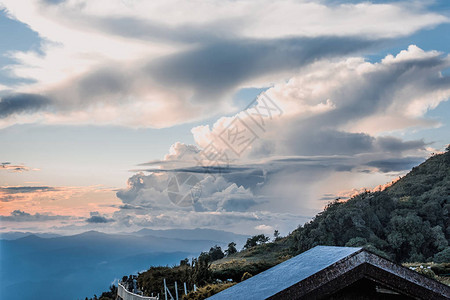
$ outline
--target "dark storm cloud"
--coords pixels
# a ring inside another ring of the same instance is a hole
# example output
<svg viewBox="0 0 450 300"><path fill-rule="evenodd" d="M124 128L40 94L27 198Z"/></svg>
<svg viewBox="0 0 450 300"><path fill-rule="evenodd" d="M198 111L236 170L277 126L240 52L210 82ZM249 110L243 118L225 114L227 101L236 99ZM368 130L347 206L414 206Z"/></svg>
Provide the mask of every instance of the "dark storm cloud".
<svg viewBox="0 0 450 300"><path fill-rule="evenodd" d="M297 136L288 142L292 148L293 153L303 155L351 155L359 153L364 153L373 150L373 145L375 138L363 133L353 133L327 129L317 130L305 130L300 127L301 133L297 132Z"/></svg>
<svg viewBox="0 0 450 300"><path fill-rule="evenodd" d="M97 212L91 212L90 215L90 217L85 220L88 223L106 223L115 222L115 220L113 219L108 218L104 216L102 216Z"/></svg>
<svg viewBox="0 0 450 300"><path fill-rule="evenodd" d="M40 110L67 111L75 110L92 105L96 102L119 103L126 101L128 95L136 93L136 88L145 85L149 87L158 86L173 90L174 85L178 89L194 90L194 95L190 101L214 104L222 101L225 95L233 92L240 85L250 80L260 77L287 71L294 71L303 66L323 58L338 57L343 56L360 51L373 45L375 41L359 38L322 37L318 38L303 38L260 40L228 40L201 44L195 49L164 57L156 61L141 61L133 66L109 65L90 72L66 84L48 92L45 96L33 94L12 94L2 97L0 104L0 119L13 114L32 113ZM188 98L180 101L189 101Z"/></svg>
<svg viewBox="0 0 450 300"><path fill-rule="evenodd" d="M32 113L43 109L47 107L51 104L51 100L47 97L35 94L18 93L16 94L11 94L0 97L0 118L5 118L13 114Z"/></svg>
<svg viewBox="0 0 450 300"><path fill-rule="evenodd" d="M303 38L260 40L231 40L208 44L195 49L166 57L148 65L148 71L154 75L156 79L165 84L186 87L194 88L196 92L195 100L204 101L213 101L221 95L232 90L240 84L251 79L285 71L291 71L320 59L343 56L360 51L374 45L375 41L359 38L321 37L317 38ZM377 43L382 42L378 39Z"/></svg>
<svg viewBox="0 0 450 300"><path fill-rule="evenodd" d="M221 209L231 212L234 211L239 212L243 212L247 211L252 207L258 205L259 203L253 199L238 199L232 198L226 200L221 203Z"/></svg>
<svg viewBox="0 0 450 300"><path fill-rule="evenodd" d="M146 63L142 62L129 69L118 65L105 67L92 72L81 78L76 82L71 83L71 87L75 88L76 94L80 96L79 103L87 102L93 97L105 95L118 95L131 93L135 82L142 79L147 80L150 85L156 83L171 89L175 86L181 88L193 89L197 94L191 99L200 101L217 102L221 101L224 94L231 92L240 84L248 80L258 77L295 69L319 59L330 57L342 56L359 51L373 45L375 42L370 40L354 38L323 37L317 38L279 39L267 40L232 40L222 41L200 45L195 49L164 57L158 60Z"/></svg>
<svg viewBox="0 0 450 300"><path fill-rule="evenodd" d="M421 163L425 160L423 157L407 157L403 158L400 158L386 159L371 161L365 164L368 166L374 167L378 168L381 172L402 171L408 170L417 165Z"/></svg>
<svg viewBox="0 0 450 300"><path fill-rule="evenodd" d="M392 137L380 137L378 138L377 139L377 143L384 151L389 152L396 152L396 153L405 151L410 150L416 150L425 149L426 144L423 140L405 141L402 140L398 138Z"/></svg>
<svg viewBox="0 0 450 300"><path fill-rule="evenodd" d="M114 222L114 220L112 219L108 219L104 217L100 216L93 216L91 217L86 219L86 222L91 223L103 223Z"/></svg>
<svg viewBox="0 0 450 300"><path fill-rule="evenodd" d="M288 143L293 154L306 155L352 155L360 153L368 153L380 151L399 154L405 151L412 150L424 150L426 145L423 140L404 141L395 137L374 137L364 133L354 133L329 129L305 130L309 126L305 126L295 133L295 138L289 139Z"/></svg>

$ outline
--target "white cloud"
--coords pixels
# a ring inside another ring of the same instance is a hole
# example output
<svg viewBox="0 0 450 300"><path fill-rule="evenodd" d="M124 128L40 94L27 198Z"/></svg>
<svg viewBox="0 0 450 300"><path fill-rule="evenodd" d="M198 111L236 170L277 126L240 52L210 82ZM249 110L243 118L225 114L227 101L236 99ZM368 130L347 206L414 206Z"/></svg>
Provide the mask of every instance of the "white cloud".
<svg viewBox="0 0 450 300"><path fill-rule="evenodd" d="M390 56L377 63L370 63L361 58L351 58L338 61L321 61L311 65L285 83L277 84L265 92L284 111L266 119L264 130L258 128L250 117L255 110L251 108L234 116L219 118L213 126L199 126L192 129L197 146L175 143L163 160L147 163L155 172L148 175L138 174L140 184L131 186L124 194L132 192L137 197L129 201L122 195L118 196L125 202L139 205L144 213L141 222L158 226L192 226L196 225L219 226L232 222L237 222L233 226L263 231L269 226L273 228L293 228L308 218L291 218L290 216L312 216L324 207L324 195L342 195L343 191L361 191L367 189L380 189L377 185L389 182L424 160L428 155L426 144L421 140L406 141L390 135L395 130L406 132L412 127L435 126L433 122L426 119L424 113L450 97L450 84L439 72L449 66L449 57L433 51L426 52L413 45L396 56ZM162 191L168 177L179 171L188 172L198 177L202 193L192 207L175 207ZM233 155L219 136L237 117L258 133L258 137L241 156ZM226 151L233 158L230 167L220 174L208 174L207 170L198 167L196 157L200 157L212 141L217 150ZM370 123L371 120L386 120L384 124ZM257 104L262 110L262 97ZM123 216L127 213L123 210L117 213ZM155 206L155 198L160 202ZM277 222L274 216L282 219ZM396 122L387 122L390 118Z"/></svg>
<svg viewBox="0 0 450 300"><path fill-rule="evenodd" d="M343 56L370 46L374 39L401 36L446 22L449 18L427 11L425 6L401 3L391 4L375 4L371 3L332 5L307 1L235 1L231 2L221 1L195 2L183 1L85 1L77 0L63 1L57 4L39 0L28 1L6 0L1 3L10 16L30 26L42 39L42 53L17 51L10 54L18 63L6 67L13 76L30 79L36 83L12 85L8 87L12 92L44 95L51 100L50 108L37 112L20 110L1 120L1 128L16 123L40 122L50 124L117 124L135 127L165 127L196 120L219 113L229 113L234 109L228 101L231 95L240 88L257 84L266 86L284 74L290 77L301 67L323 57ZM325 109L333 103L325 100L314 109ZM246 63L248 68L239 67Z"/></svg>
<svg viewBox="0 0 450 300"><path fill-rule="evenodd" d="M250 115L255 112L253 108L230 117L224 117L217 120L211 128L207 125L193 128L192 133L197 144L201 147L206 147L212 140L221 150L228 147L219 137L234 119L239 118L259 135L246 152L247 155L305 155L354 154L363 151L376 152L407 151L408 147L401 142L382 138L385 134L417 127L432 127L440 125L435 121L424 117L426 112L435 108L450 97L450 87L447 77L442 76L441 72L450 66L450 57L434 51L425 52L416 46L412 45L396 56L389 55L379 63L370 63L361 58L351 58L338 61L320 61L304 69L285 83L278 84L264 92L283 110L282 116L274 116L272 120L267 117L267 124L263 131L255 125ZM260 100L258 106L265 114L264 106ZM422 146L418 145L409 145L412 150Z"/></svg>
<svg viewBox="0 0 450 300"><path fill-rule="evenodd" d="M267 233L271 233L275 230L274 229L272 226L268 225L261 224L261 225L256 226L255 229L262 232Z"/></svg>

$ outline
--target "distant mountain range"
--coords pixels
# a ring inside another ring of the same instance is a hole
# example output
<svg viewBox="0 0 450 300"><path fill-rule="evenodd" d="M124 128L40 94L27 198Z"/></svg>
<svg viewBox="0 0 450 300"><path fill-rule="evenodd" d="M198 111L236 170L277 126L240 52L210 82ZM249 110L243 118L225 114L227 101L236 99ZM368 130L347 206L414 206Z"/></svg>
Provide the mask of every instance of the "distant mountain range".
<svg viewBox="0 0 450 300"><path fill-rule="evenodd" d="M62 235L51 233L42 233L22 232L6 232L4 233L0 233L0 239L7 240L13 240L25 237L31 235L35 235L42 238L49 238L58 237Z"/></svg>
<svg viewBox="0 0 450 300"><path fill-rule="evenodd" d="M51 234L35 234L16 232L2 234L0 242L0 299L83 299L87 295L99 294L109 286L114 279L146 269L153 265L172 265L187 257L197 256L202 251L207 251L213 245L225 246L232 241L242 244L247 236L222 231L205 229L165 230L156 230L144 229L137 232L125 234L108 234L92 231L70 236L59 236Z"/></svg>
<svg viewBox="0 0 450 300"><path fill-rule="evenodd" d="M139 236L144 236L148 235L156 237L164 237L169 238L191 240L195 240L200 239L217 241L219 243L224 243L228 244L229 242L233 241L239 246L237 247L243 246L246 240L250 236L237 234L221 230L205 229L198 228L194 229L180 229L158 230L154 230L145 228L134 233Z"/></svg>

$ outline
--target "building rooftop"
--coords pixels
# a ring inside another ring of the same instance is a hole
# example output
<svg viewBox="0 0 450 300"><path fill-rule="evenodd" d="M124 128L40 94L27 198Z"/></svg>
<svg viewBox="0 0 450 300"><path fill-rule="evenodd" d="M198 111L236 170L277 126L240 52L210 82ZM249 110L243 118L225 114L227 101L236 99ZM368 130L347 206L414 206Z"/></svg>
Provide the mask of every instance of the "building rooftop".
<svg viewBox="0 0 450 300"><path fill-rule="evenodd" d="M349 294L348 287L352 287L350 293L357 291L363 295L370 294L377 300L378 293L388 293L394 300L397 294L402 299L414 298L423 299L450 299L450 287L389 261L361 248L324 246L317 246L278 265L208 298L212 300L229 299L310 299L326 297L335 294L340 291L345 294Z"/></svg>

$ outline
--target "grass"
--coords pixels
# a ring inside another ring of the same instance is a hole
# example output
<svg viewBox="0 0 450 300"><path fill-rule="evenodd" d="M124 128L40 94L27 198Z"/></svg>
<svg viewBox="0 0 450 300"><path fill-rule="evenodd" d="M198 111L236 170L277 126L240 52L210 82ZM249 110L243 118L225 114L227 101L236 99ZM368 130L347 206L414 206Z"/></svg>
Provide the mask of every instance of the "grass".
<svg viewBox="0 0 450 300"><path fill-rule="evenodd" d="M403 266L436 280L447 285L450 285L450 263L437 263L429 262L425 263L417 262L412 263L404 263Z"/></svg>

